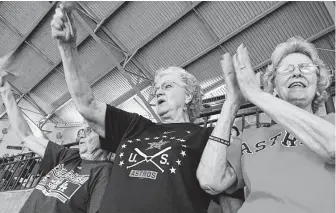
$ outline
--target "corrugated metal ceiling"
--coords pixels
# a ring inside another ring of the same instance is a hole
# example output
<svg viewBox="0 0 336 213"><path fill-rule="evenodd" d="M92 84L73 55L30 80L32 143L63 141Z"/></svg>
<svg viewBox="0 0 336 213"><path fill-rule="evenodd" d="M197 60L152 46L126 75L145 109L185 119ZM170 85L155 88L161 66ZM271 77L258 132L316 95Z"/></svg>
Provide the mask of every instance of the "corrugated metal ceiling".
<svg viewBox="0 0 336 213"><path fill-rule="evenodd" d="M89 14L101 20L107 19L103 29L98 30L97 36L103 39L105 44L122 65L125 58L122 52L115 47L120 43L129 51L141 47L124 69L128 72L137 74L131 76L133 83L137 84L145 98L148 98L148 86L150 82L135 75L145 76L142 71L151 77L157 69L162 67L183 65L200 80L203 89L214 90L207 93L205 97L224 94L222 73L219 62L221 56L225 51L233 54L242 41L249 48L252 64L261 70L265 69L271 53L276 45L295 35L299 35L305 38L315 37L314 42L319 49L322 58L333 70L335 66L335 52L331 51L335 49L335 31L334 22L323 2L264 2L203 2L194 7L195 11L185 12L192 7L193 2L125 2L121 6L121 2L86 2L82 3ZM23 69L17 71L21 77L12 83L22 92L28 93L42 109L48 113L52 112L70 98L65 82L56 43L51 37L50 26L53 10L43 17L50 7L50 2L0 2L0 41L2 45L1 56L19 44L21 38L9 27L5 25L7 20L22 36L26 36L41 18L42 20L26 40L31 43L38 49L37 51L25 43L15 51L17 62ZM142 108L143 104L121 73L101 49L97 42L93 40L83 28L76 23L78 31L78 43L82 42L79 47L80 63L93 88L94 94L97 100L108 103L118 104L122 108L129 111L135 111L145 116L149 113ZM61 122L82 122L82 118L76 111L73 102L70 102L57 112L54 120Z"/></svg>

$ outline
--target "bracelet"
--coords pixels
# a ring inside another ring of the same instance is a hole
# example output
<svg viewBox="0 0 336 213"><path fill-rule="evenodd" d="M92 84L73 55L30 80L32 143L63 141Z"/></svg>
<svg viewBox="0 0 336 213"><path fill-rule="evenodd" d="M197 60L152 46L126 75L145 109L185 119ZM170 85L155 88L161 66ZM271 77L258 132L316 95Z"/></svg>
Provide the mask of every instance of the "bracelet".
<svg viewBox="0 0 336 213"><path fill-rule="evenodd" d="M209 140L212 140L218 142L227 146L230 146L230 142L231 141L225 140L221 138L215 137L217 136L210 135L209 138Z"/></svg>

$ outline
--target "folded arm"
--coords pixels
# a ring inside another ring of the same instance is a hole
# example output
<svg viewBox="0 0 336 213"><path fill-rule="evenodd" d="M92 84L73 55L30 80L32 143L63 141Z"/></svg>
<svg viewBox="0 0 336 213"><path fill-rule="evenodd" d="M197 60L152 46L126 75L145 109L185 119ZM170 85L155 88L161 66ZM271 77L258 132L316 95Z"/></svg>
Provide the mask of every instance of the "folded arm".
<svg viewBox="0 0 336 213"><path fill-rule="evenodd" d="M261 109L266 113L274 120L284 128L288 131L293 134L303 143L313 151L324 159L326 163L335 164L335 125L324 119L320 117L275 97L270 94L260 91L256 91L249 94L249 100Z"/></svg>

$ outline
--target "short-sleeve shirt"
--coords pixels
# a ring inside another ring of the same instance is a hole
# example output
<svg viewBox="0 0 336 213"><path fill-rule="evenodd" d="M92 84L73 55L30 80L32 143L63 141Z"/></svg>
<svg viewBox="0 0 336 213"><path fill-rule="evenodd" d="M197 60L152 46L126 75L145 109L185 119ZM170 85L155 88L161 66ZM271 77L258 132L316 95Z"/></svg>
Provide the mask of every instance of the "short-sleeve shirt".
<svg viewBox="0 0 336 213"><path fill-rule="evenodd" d="M196 176L196 171L204 148L209 136L212 132L212 128L204 128L191 123L181 123L159 124L154 123L143 117L134 113L129 113L111 106L107 105L105 121L105 141L102 142L101 147L116 153L115 162L110 181L99 213L206 213L211 197L201 189Z"/></svg>
<svg viewBox="0 0 336 213"><path fill-rule="evenodd" d="M238 183L227 191L233 191L246 185L250 193L238 213L255 213L260 212L285 213L330 213L335 212L335 170L334 165L329 165L319 156L305 145L293 134L287 131L279 124L275 124L270 127L266 127L253 129L247 129L243 134L241 140L236 140L231 144L235 146L235 150L228 154L228 160L237 174ZM334 124L335 114L329 114L324 118Z"/></svg>
<svg viewBox="0 0 336 213"><path fill-rule="evenodd" d="M112 168L112 164L108 162L82 160L77 149L69 149L52 142L49 142L47 146L43 160L42 160L40 169L46 174L37 185L21 209L20 213L73 213L95 213L99 210L102 198L104 194Z"/></svg>

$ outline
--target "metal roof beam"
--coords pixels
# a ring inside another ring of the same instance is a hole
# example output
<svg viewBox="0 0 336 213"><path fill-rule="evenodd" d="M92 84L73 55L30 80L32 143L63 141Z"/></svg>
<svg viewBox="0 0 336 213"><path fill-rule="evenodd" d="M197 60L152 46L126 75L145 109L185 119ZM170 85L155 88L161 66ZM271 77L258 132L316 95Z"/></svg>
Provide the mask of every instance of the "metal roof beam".
<svg viewBox="0 0 336 213"><path fill-rule="evenodd" d="M25 44L26 39L32 34L37 27L51 10L52 10L56 3L56 1L53 2L52 1L46 11L42 14L33 26L28 32L26 35L23 35L9 22L0 14L0 20L2 20L4 24L8 27L15 33L21 37L20 41L18 43L15 47L14 50L11 55L13 55L19 48L24 42Z"/></svg>
<svg viewBox="0 0 336 213"><path fill-rule="evenodd" d="M26 93L28 93L32 91L34 89L50 75L52 71L58 67L60 64L61 66L62 60L60 59L59 61L55 63L53 67L48 71L50 72L47 72L45 76L43 76L41 80ZM123 5L121 4L118 5L111 11L110 12L106 17L107 18L109 17ZM89 33L88 35L78 42L77 47L77 48L84 43L84 41L90 37Z"/></svg>
<svg viewBox="0 0 336 213"><path fill-rule="evenodd" d="M141 93L139 89L133 82L130 76L120 64L117 60L116 58L110 50L101 40L94 32L90 25L76 12L78 11L74 11L73 13L75 17L81 24L85 29L93 38L98 44L101 50L103 50L106 55L112 60L112 63L116 65L118 69L135 91L140 99L142 100L148 109L157 121L160 122L160 119L150 106Z"/></svg>
<svg viewBox="0 0 336 213"><path fill-rule="evenodd" d="M237 35L255 23L271 13L276 10L288 2L278 2L273 6L269 8L263 12L246 23L228 35L206 49L187 61L180 65L180 67L184 67L187 66L193 62L197 60L219 46L233 37Z"/></svg>
<svg viewBox="0 0 336 213"><path fill-rule="evenodd" d="M220 40L203 51L196 55L194 57L180 65L181 68L185 67L194 62L205 55L225 42L238 34L269 14L279 8L287 2L279 2L273 6L249 21L227 36ZM211 84L211 88L215 88L223 84L223 82L218 83L217 81L215 84L214 82L214 87ZM132 93L126 93L127 97L131 98L131 97L136 94ZM200 16L197 17L202 21L205 27L207 28L205 20L203 22L201 19L203 18ZM207 29L212 36L211 29L210 27L209 29ZM195 6L198 6L193 4L192 9L193 10ZM120 100L124 100L124 98L120 98ZM114 100L113 103L117 103ZM120 104L119 102L116 104Z"/></svg>
<svg viewBox="0 0 336 213"><path fill-rule="evenodd" d="M335 27L336 26L332 25L316 34L308 38L307 41L312 42L315 40L316 40L333 31L334 29L335 31ZM204 93L206 93L223 85L224 83L224 79L223 79L221 80L220 80L215 83L204 89ZM253 70L257 70L264 67L265 66L271 63L271 59L268 59L263 62L253 67Z"/></svg>

